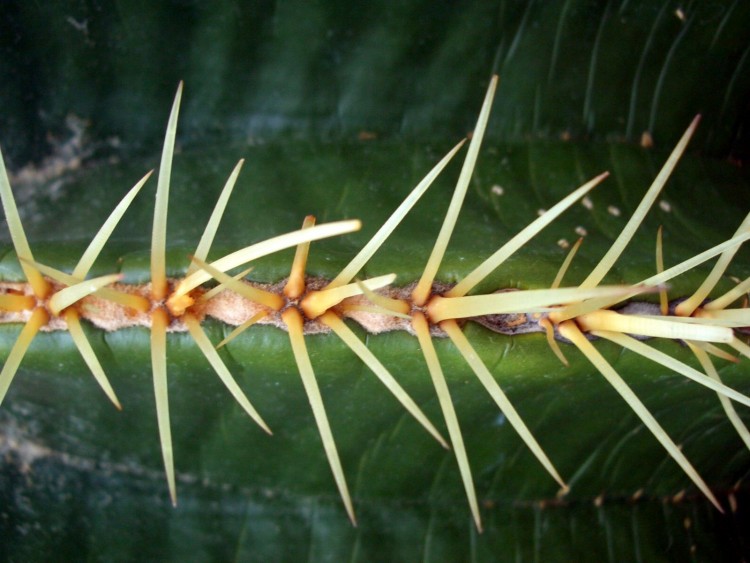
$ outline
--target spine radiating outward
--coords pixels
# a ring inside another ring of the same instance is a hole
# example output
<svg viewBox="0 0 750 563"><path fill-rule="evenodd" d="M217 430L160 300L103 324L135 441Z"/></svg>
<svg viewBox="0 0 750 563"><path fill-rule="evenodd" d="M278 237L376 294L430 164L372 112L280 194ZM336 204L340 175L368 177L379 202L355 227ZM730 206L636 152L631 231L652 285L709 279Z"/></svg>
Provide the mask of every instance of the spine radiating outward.
<svg viewBox="0 0 750 563"><path fill-rule="evenodd" d="M735 354L750 357L750 347L738 337L739 329L750 326L750 308L732 307L750 288L750 278L716 299L706 300L742 244L750 238L750 213L730 239L665 271L660 233L657 244L657 274L634 284L600 285L630 242L682 156L700 120L691 123L619 236L585 280L577 286L559 287L581 241L576 243L549 289L509 290L472 294L489 275L609 176L607 171L586 182L534 220L467 275L451 285L436 281L478 159L498 82L497 76L491 79L448 211L422 275L412 286L393 287L398 272L360 280L360 272L465 144L461 141L431 169L355 257L331 280L312 279L305 274L312 242L357 231L361 222L347 219L320 225L309 215L297 231L279 234L211 261L207 257L244 161L238 163L228 178L193 256L185 258L185 277L170 280L166 274L167 210L182 85L178 87L167 127L158 178L152 232L150 284L123 284L120 273L88 278L89 272L116 226L151 175L150 171L128 192L103 225L70 274L36 261L27 241L0 153L0 193L11 237L27 283L0 282L0 323L24 323L0 373L0 404L28 348L38 331L67 330L102 390L118 409L122 407L81 326L84 321L110 331L135 325L151 329L151 360L159 437L171 501L176 504L177 496L168 393L168 332L186 331L243 411L268 435L272 431L234 378L217 350L256 324L272 324L288 332L290 344L335 483L351 522L356 525L354 504L336 443L306 342L308 333L329 333L351 349L406 410L443 448L452 449L475 525L482 530L480 506L459 419L432 339L447 337L542 466L566 494L570 488L462 330L464 322L473 321L505 334L544 333L555 354L567 365L563 342L580 351L614 388L673 459L718 510L722 507L699 473L623 379L599 352L591 340L604 339L716 391L727 416L749 448L750 433L737 414L731 400L750 406L750 398L723 384L709 354L735 360ZM369 334L401 329L417 336L444 421L447 440L387 368L345 322L347 318L359 323ZM264 284L247 281L254 260L295 246L296 254L285 283ZM691 297L673 306L668 300L666 282L714 257L719 257L714 269ZM684 341L696 357L702 372L645 343L646 337ZM201 323L209 316L237 328L218 345L211 342ZM645 293L660 293L661 305L622 306L625 302ZM237 275L228 272L249 266Z"/></svg>

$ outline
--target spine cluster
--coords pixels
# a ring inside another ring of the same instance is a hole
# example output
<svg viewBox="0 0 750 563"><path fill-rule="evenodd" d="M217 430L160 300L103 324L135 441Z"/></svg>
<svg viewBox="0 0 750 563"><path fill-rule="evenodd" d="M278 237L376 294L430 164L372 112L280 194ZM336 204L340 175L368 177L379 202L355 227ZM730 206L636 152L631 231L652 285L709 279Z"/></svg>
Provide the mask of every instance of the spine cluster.
<svg viewBox="0 0 750 563"><path fill-rule="evenodd" d="M23 229L0 154L0 194L18 259L27 281L23 283L0 282L0 322L24 324L0 374L1 403L28 347L38 331L67 329L104 392L119 409L120 403L82 328L82 320L109 332L137 325L150 329L151 357L159 432L170 497L177 502L167 390L167 332L188 331L227 388L251 418L267 433L272 431L238 385L217 350L257 323L270 323L286 330L339 493L352 523L357 521L333 434L306 347L306 334L329 332L342 339L441 446L453 449L476 527L481 530L481 516L458 418L432 341L436 336L450 339L520 436L565 494L569 488L462 331L463 324L470 319L505 335L544 331L553 352L567 365L559 340L577 347L612 385L706 497L721 511L720 503L684 454L591 342L594 337L610 340L716 391L739 434L750 448L750 434L737 416L729 399L750 406L750 398L722 384L710 355L735 359L734 353L750 357L750 348L737 334L750 324L750 308L733 307L750 289L749 278L721 297L706 300L743 242L750 238L750 214L729 240L667 270L659 259L656 275L627 286L601 284L637 230L682 155L699 121L695 119L682 137L618 238L585 280L575 287L562 287L563 276L581 242L573 247L551 288L476 294L475 288L513 254L607 177L605 172L583 185L538 217L456 284L446 286L436 281L478 157L498 80L492 77L447 214L419 281L399 288L396 273L363 280L356 276L466 142L462 140L427 174L349 264L333 279L310 278L305 269L311 242L356 231L361 223L353 219L317 225L314 217L306 216L300 229L243 248L209 263L207 256L242 165L241 160L230 175L183 277L167 279L165 257L168 196L182 85L178 89L168 123L157 186L151 253L151 281L141 285L123 284L119 273L89 279L88 272L114 229L152 173L141 179L115 208L70 274L35 261ZM440 405L449 437L445 438L383 365L343 320L352 318L371 333L406 329L418 338ZM297 248L287 279L272 285L247 281L254 260L287 248ZM670 305L666 286L671 279L714 257L719 257L711 273L693 295ZM646 343L644 337L684 341L694 353L704 372L680 362ZM237 328L223 341L212 343L201 325L208 316ZM640 305L631 300L645 293L660 293L661 306Z"/></svg>

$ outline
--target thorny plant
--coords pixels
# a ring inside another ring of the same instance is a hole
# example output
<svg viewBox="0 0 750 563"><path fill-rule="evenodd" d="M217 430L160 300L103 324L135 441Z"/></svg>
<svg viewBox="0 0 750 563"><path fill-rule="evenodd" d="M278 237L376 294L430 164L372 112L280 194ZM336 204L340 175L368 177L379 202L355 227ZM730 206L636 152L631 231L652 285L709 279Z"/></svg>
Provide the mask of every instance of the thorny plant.
<svg viewBox="0 0 750 563"><path fill-rule="evenodd" d="M498 78L491 79L444 222L419 280L408 287L392 287L396 273L361 281L355 278L464 144L461 140L419 183L355 257L332 281L306 277L306 262L311 242L359 230L360 221L348 220L316 226L314 216L306 217L300 229L243 248L210 263L205 262L242 165L242 159L230 174L182 279L166 278L167 205L182 86L178 88L167 127L158 178L151 245L150 284L123 285L120 273L87 279L89 271L121 218L151 175L150 171L128 192L98 232L70 274L35 261L23 229L0 153L0 191L10 234L27 283L0 282L0 322L25 323L0 372L1 403L29 345L39 331L67 330L101 388L119 410L119 401L82 329L81 318L109 332L131 326L147 326L151 333L151 359L158 426L169 493L173 504L177 501L167 385L167 332L188 331L225 386L247 413L267 434L272 432L233 377L216 350L256 323L271 323L286 330L333 476L349 517L356 526L355 512L331 428L306 346L306 333L334 332L380 380L412 416L446 449L453 449L476 528L482 530L480 511L459 423L432 339L448 337L520 436L565 494L569 488L462 331L462 324L470 319L503 333L543 332L561 363L568 364L558 341L571 343L598 369L699 489L722 512L721 505L697 471L632 390L590 341L595 338L607 339L717 392L729 419L750 449L750 434L729 399L750 406L750 398L722 384L710 355L737 361L735 356L715 344L727 345L737 353L750 358L750 348L734 331L750 325L750 308L729 308L750 290L750 277L717 299L706 300L743 242L750 238L750 214L729 240L673 267L664 270L660 229L657 239L657 274L632 285L600 285L636 232L681 157L700 120L696 117L683 135L625 227L598 264L578 287L559 287L581 241L574 245L549 289L505 291L471 295L477 285L531 239L606 178L606 172L590 180L534 220L456 284L446 285L435 281L465 197L485 133ZM417 336L449 432L446 440L380 361L343 321L347 318L355 320L371 333L403 329ZM227 273L262 257L293 246L297 248L288 279L272 285L246 281L250 267L233 276ZM666 284L673 278L718 255L718 261L701 286L685 300L669 303ZM695 355L705 374L647 344L644 337L685 341ZM208 316L238 327L215 347L200 324ZM660 305L621 302L651 291L660 293Z"/></svg>

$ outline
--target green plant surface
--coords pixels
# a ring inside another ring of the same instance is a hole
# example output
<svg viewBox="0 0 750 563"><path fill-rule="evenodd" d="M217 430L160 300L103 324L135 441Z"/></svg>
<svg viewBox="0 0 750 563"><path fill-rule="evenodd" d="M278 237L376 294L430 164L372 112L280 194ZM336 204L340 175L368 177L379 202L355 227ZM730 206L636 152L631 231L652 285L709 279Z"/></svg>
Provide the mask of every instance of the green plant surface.
<svg viewBox="0 0 750 563"><path fill-rule="evenodd" d="M15 7L5 16L4 53L0 141L22 185L13 185L37 260L68 270L117 200L155 161L174 85L185 77L187 86L170 202L169 274L182 274L221 186L238 157L247 159L211 256L293 229L311 212L322 222L355 216L364 222L362 232L312 245L308 273L332 278L435 162L472 126L489 72L501 70L502 83L486 143L439 278L454 282L561 197L604 169L613 176L591 194L592 210L577 204L495 273L479 289L548 287L566 254L557 241L577 239L577 226L589 233L566 278L566 286L581 281L610 246L694 112L704 111L704 124L662 196L671 210L656 206L606 281L631 283L654 274L655 229L664 225L667 267L728 238L750 208L747 174L724 157L742 158L747 91L744 3L682 5L684 23L672 3L491 3L438 8L408 1L355 14L338 5L271 4L242 9L229 3L208 13L203 5L144 7ZM134 328L110 333L85 329L125 408L119 413L104 398L66 332L43 334L35 341L1 409L0 556L10 560L66 559L411 560L733 560L746 554L748 452L727 419L714 393L611 344L596 343L699 470L728 511L723 516L708 503L595 369L571 346L564 347L571 367L562 367L541 335L501 336L469 322L464 331L572 489L565 499L446 338L435 340L466 442L486 529L480 536L473 526L453 453L442 449L332 334L307 339L360 524L353 529L338 498L285 333L272 327L255 327L222 350L223 359L275 433L269 438L247 419L185 333L169 337L170 402L178 478L178 507L169 504L159 446L150 369L148 331ZM460 165L452 163L362 275L397 272L399 286L417 280L445 212ZM154 184L151 180L90 275L122 271L128 283L147 282ZM415 337L402 332L368 336L352 325L444 433L441 413ZM44 165L34 168L43 183L24 181L21 165L65 144L41 140L48 129L60 135L67 112L92 120L80 165L46 177ZM258 261L252 279L275 281L288 275L292 251ZM725 384L750 393L747 359L737 364L716 361ZM701 282L707 266L674 281L670 296L685 296ZM0 261L2 279L20 279L18 263L8 243ZM0 355L5 357L20 328L0 327ZM686 347L663 341L658 348L695 366ZM744 250L727 273L744 280L750 273ZM215 343L230 330L212 321L206 327ZM636 146L646 129L656 141L656 150Z"/></svg>

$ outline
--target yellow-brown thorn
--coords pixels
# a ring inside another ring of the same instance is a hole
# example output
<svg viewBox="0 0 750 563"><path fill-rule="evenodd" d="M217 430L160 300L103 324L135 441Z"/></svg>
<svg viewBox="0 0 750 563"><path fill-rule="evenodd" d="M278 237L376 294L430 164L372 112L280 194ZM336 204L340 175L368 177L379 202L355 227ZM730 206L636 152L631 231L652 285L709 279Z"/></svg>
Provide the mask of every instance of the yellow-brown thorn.
<svg viewBox="0 0 750 563"><path fill-rule="evenodd" d="M297 246L292 266L288 280L283 290L284 295L291 300L296 300L304 294L306 286L305 277L307 260L310 246L310 242L305 242ZM316 219L314 215L307 215L304 220L301 229L308 229L315 225Z"/></svg>
<svg viewBox="0 0 750 563"><path fill-rule="evenodd" d="M666 433L650 412L620 376L593 345L586 338L578 327L575 322L569 320L561 323L559 329L561 335L571 341L609 382L646 426L652 434L656 438L699 489L720 512L724 512L718 501L706 483L687 459L680 449Z"/></svg>
<svg viewBox="0 0 750 563"><path fill-rule="evenodd" d="M113 389L98 359L85 334L81 325L78 311L72 308L69 308L62 312L62 316L67 324L71 337L97 382L110 400L118 410L122 410L122 406Z"/></svg>
<svg viewBox="0 0 750 563"><path fill-rule="evenodd" d="M555 339L554 327L549 318L546 317L539 320L539 324L545 331L547 342L550 348L564 366L569 367L569 363L556 340Z"/></svg>
<svg viewBox="0 0 750 563"><path fill-rule="evenodd" d="M96 296L142 313L148 312L151 308L151 300L143 296L118 290L108 287L103 287L94 292ZM50 278L54 281L67 286L72 286L81 283L84 279L61 271L46 265L21 258L21 262L26 262L46 276Z"/></svg>
<svg viewBox="0 0 750 563"><path fill-rule="evenodd" d="M568 253L559 270L551 286L552 289L556 289L560 286L565 275L573 259L577 253L583 241L583 237L579 237L575 244L573 246Z"/></svg>
<svg viewBox="0 0 750 563"><path fill-rule="evenodd" d="M5 167L1 150L0 152L0 197L13 244L19 260L27 259L33 261L33 257L22 225ZM25 276L32 287L35 296L39 299L46 299L50 290L50 286L37 269L22 262L21 266Z"/></svg>
<svg viewBox="0 0 750 563"><path fill-rule="evenodd" d="M220 284L201 294L198 300L200 302L206 302L217 296L220 293L227 289L225 284ZM241 280L247 276L255 267L250 267L231 277L233 280L237 281ZM193 266L195 263L193 260Z"/></svg>
<svg viewBox="0 0 750 563"><path fill-rule="evenodd" d="M739 246L725 250L717 261L712 270L698 289L688 298L677 305L675 309L675 314L681 316L691 316L713 289L729 265L734 256L739 251ZM737 236L750 231L750 214L748 214L735 232L733 236Z"/></svg>
<svg viewBox="0 0 750 563"><path fill-rule="evenodd" d="M597 265L581 284L580 288L590 288L598 285L614 265L640 226L651 206L666 183L686 148L700 120L699 114L693 120L675 147L649 188L631 217L616 239Z"/></svg>
<svg viewBox="0 0 750 563"><path fill-rule="evenodd" d="M410 319L409 314L411 307L407 300L390 298L376 293L368 288L365 284L358 280L356 282L363 295L378 309L382 310L384 314L388 314L402 318Z"/></svg>
<svg viewBox="0 0 750 563"><path fill-rule="evenodd" d="M663 247L663 228L661 224L657 230L656 251L656 266L657 274L661 274L664 270ZM660 311L663 316L667 315L669 311L668 295L666 288L661 288L659 291L660 307Z"/></svg>
<svg viewBox="0 0 750 563"><path fill-rule="evenodd" d="M448 320L440 323L440 327L444 330L484 387L527 446L537 458L543 466L561 487L558 495L563 496L569 491L569 487L563 480L554 466L499 385L459 327L455 320Z"/></svg>
<svg viewBox="0 0 750 563"><path fill-rule="evenodd" d="M285 299L278 294L248 285L240 280L236 279L195 257L192 257L192 261L198 265L200 269L209 273L212 277L232 291L251 301L275 311L281 310L285 304ZM168 301L167 305L170 306L172 302Z"/></svg>
<svg viewBox="0 0 750 563"><path fill-rule="evenodd" d="M226 345L237 337L253 325L270 314L270 311L260 311L251 317L242 324L234 329L229 335L216 345L217 350Z"/></svg>
<svg viewBox="0 0 750 563"><path fill-rule="evenodd" d="M281 318L287 327L293 352L298 368L320 435L336 484L348 515L353 525L357 525L356 519L351 498L323 402L310 360L305 343L303 328L304 323L302 315L298 309L291 307L282 312Z"/></svg>
<svg viewBox="0 0 750 563"><path fill-rule="evenodd" d="M176 493L173 447L171 432L167 380L166 351L166 334L169 321L167 313L162 307L152 311L151 346L151 353L153 380L158 425L162 454L171 502L175 507L177 502Z"/></svg>
<svg viewBox="0 0 750 563"><path fill-rule="evenodd" d="M186 325L192 337L197 345L220 379L243 409L265 432L271 436L272 432L268 426L243 392L215 349L202 327L201 327L199 319L190 313L186 313L183 318Z"/></svg>
<svg viewBox="0 0 750 563"><path fill-rule="evenodd" d="M747 448L750 449L750 432L736 411L735 407L728 398L721 394L717 395L727 416ZM687 344L698 359L706 374L714 380L721 383L721 379L717 370L705 350L691 342L687 340Z"/></svg>
<svg viewBox="0 0 750 563"><path fill-rule="evenodd" d="M460 211L475 167L478 155L489 119L492 103L499 80L499 75L493 75L490 81L477 122L456 187L434 246L419 280L412 293L412 299L417 306L423 306L428 300L432 286L454 229Z"/></svg>
<svg viewBox="0 0 750 563"><path fill-rule="evenodd" d="M416 311L412 317L412 325L420 344L443 414L449 434L470 508L477 530L481 533L483 529L471 470L459 423L446 381L435 349L431 338L429 325L426 317L422 312Z"/></svg>
<svg viewBox="0 0 750 563"><path fill-rule="evenodd" d="M31 310L36 305L36 300L33 296L13 293L0 294L0 310L8 312L18 312L26 310Z"/></svg>
<svg viewBox="0 0 750 563"><path fill-rule="evenodd" d="M379 289L392 283L395 279L395 273L369 279L362 282L358 282L332 288L308 292L300 302L300 307L308 319L316 319L325 312L340 304L344 299L358 295L362 293L359 285L364 285L371 290Z"/></svg>
<svg viewBox="0 0 750 563"><path fill-rule="evenodd" d="M41 327L45 325L49 319L49 315L45 309L38 307L33 310L31 316L22 329L6 360L0 373L0 404L2 404L4 398L20 364L33 339Z"/></svg>
<svg viewBox="0 0 750 563"><path fill-rule="evenodd" d="M344 322L336 313L329 311L320 316L320 321L331 329L365 364L380 380L393 395L420 424L446 449L450 449L449 445L435 428L416 404L390 373L367 347Z"/></svg>
<svg viewBox="0 0 750 563"><path fill-rule="evenodd" d="M151 259L151 272L152 294L154 300L159 301L167 298L168 284L166 276L166 246L167 216L172 164L180 104L184 83L180 81L174 100L167 126L159 170L152 230Z"/></svg>

